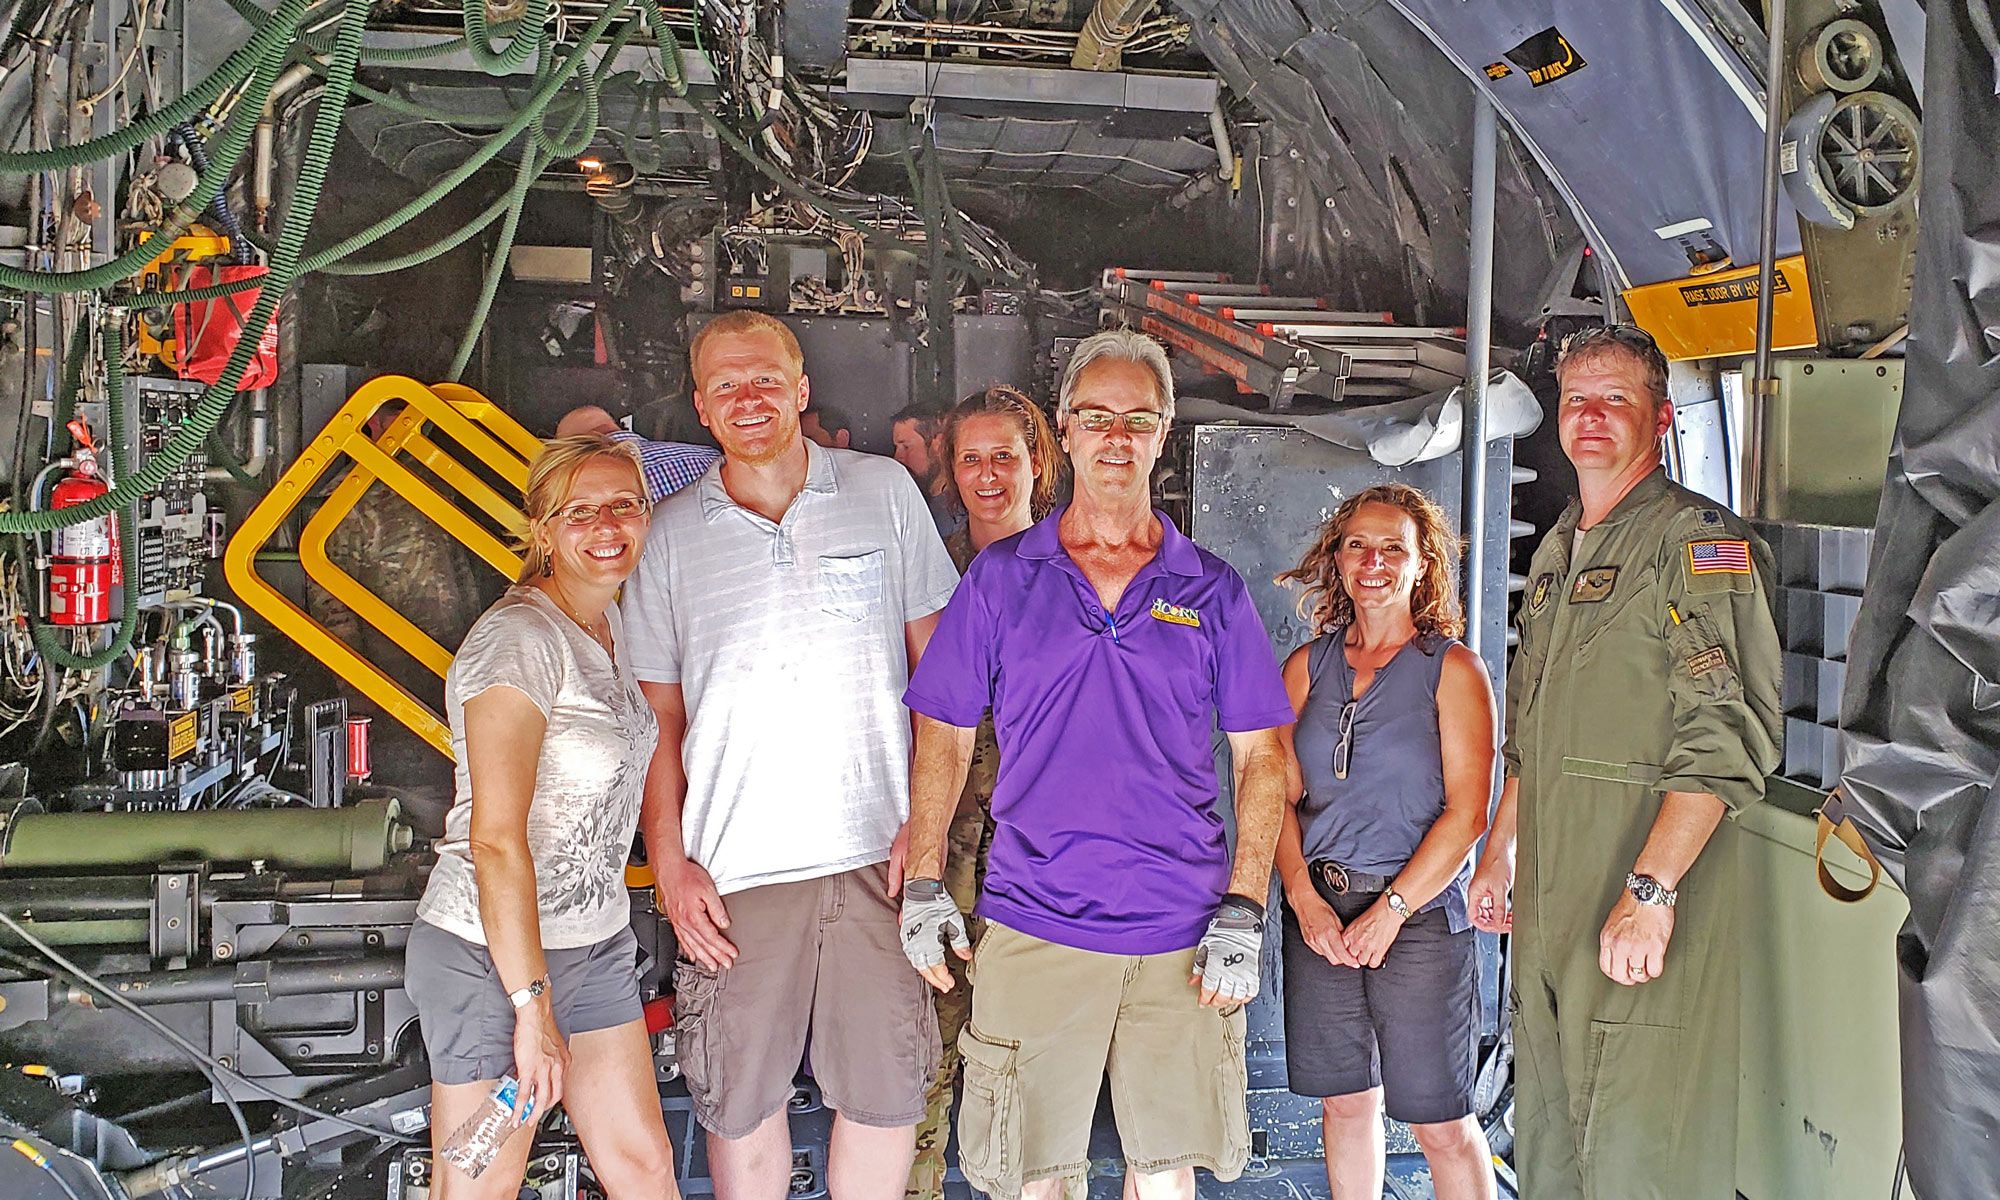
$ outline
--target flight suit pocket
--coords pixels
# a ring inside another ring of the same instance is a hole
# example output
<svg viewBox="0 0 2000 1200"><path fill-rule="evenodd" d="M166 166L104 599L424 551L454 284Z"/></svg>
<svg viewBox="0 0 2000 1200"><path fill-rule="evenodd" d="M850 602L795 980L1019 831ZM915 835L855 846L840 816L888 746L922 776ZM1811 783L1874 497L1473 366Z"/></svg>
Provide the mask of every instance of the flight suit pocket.
<svg viewBox="0 0 2000 1200"><path fill-rule="evenodd" d="M1601 601L1579 605L1573 600L1565 601L1587 615L1579 615L1579 632L1575 652L1577 658L1587 655L1606 632L1616 627L1638 629L1639 625L1625 619L1636 612L1642 614L1655 606L1649 603L1635 609L1642 601L1655 594L1659 571L1648 566L1644 569L1629 568L1632 578L1620 577L1614 580L1611 595Z"/></svg>
<svg viewBox="0 0 2000 1200"><path fill-rule="evenodd" d="M848 621L861 622L878 615L882 609L885 569L885 554L880 549L856 554L838 556L828 555L819 557L819 575L822 609L830 614Z"/></svg>
<svg viewBox="0 0 2000 1200"><path fill-rule="evenodd" d="M699 1104L707 1099L711 1084L710 1066L713 1058L709 1017L720 987L720 976L686 960L676 961L674 972L674 1045L676 1058L691 1095Z"/></svg>
<svg viewBox="0 0 2000 1200"><path fill-rule="evenodd" d="M1018 1195L1021 1183L1023 1118L1018 1071L1019 1042L988 1038L968 1023L957 1040L963 1063L963 1095L959 1115L959 1163L968 1180L983 1191L1003 1195Z"/></svg>
<svg viewBox="0 0 2000 1200"><path fill-rule="evenodd" d="M1670 625L1669 643L1674 656L1670 686L1678 697L1699 703L1727 700L1742 694L1741 681L1707 605L1692 606L1678 625Z"/></svg>
<svg viewBox="0 0 2000 1200"><path fill-rule="evenodd" d="M1674 1082L1681 1067L1683 1032L1679 1027L1603 1021L1590 1022L1587 1072L1572 1098L1572 1118L1579 1128L1580 1159L1587 1176L1595 1163L1617 1174L1617 1180L1585 1180L1589 1194L1610 1194L1634 1180L1661 1179L1668 1164L1671 1132L1680 1129L1679 1091Z"/></svg>

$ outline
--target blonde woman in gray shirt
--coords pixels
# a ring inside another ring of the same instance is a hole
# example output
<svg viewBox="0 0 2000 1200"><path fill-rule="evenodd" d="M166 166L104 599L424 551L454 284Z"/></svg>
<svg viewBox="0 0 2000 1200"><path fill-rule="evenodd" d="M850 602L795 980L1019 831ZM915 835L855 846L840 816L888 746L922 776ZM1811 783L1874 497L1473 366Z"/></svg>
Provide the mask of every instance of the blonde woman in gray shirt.
<svg viewBox="0 0 2000 1200"><path fill-rule="evenodd" d="M654 715L629 672L614 595L637 563L651 520L637 451L599 434L551 440L532 466L526 488L527 546L522 578L472 627L446 678L446 699L456 761L456 797L408 946L407 990L418 1010L433 1075L431 1127L435 1149L481 1105L503 1075L519 1078L519 1108L532 1101L537 1116L568 1095L570 1119L610 1200L677 1200L679 1195L644 1031L623 870L638 819L644 778L658 734ZM517 1134L478 1179L441 1167L442 1200L512 1200L521 1185L533 1138Z"/></svg>

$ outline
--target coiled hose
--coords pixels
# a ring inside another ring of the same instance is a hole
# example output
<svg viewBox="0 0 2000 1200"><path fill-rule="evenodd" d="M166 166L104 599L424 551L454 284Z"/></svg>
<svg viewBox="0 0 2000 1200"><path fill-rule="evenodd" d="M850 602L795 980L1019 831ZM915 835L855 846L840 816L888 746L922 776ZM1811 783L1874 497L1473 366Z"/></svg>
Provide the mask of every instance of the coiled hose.
<svg viewBox="0 0 2000 1200"><path fill-rule="evenodd" d="M162 227L152 235L162 240L156 246L151 239L139 242L130 251L94 268L61 272L36 272L0 264L0 288L43 294L102 290L129 278L159 256L158 247L179 238L215 198L248 151L261 110L286 60L281 46L261 59L253 70L249 88L230 115L217 148L217 160L224 165L204 177L195 192L177 206ZM273 23L295 29L306 7L306 0L284 0Z"/></svg>
<svg viewBox="0 0 2000 1200"><path fill-rule="evenodd" d="M492 47L486 17L486 0L463 0L462 7L466 49L475 63L489 75L508 75L524 64L548 38L547 22L552 0L529 0L525 16L516 24L513 37L504 51L496 52Z"/></svg>
<svg viewBox="0 0 2000 1200"><path fill-rule="evenodd" d="M278 299L296 275L320 269L365 247L420 214L490 161L543 110L558 90L582 66L588 52L629 6L631 0L612 0L584 32L572 54L559 65L525 108L479 151L402 208L332 246L301 258L296 255L314 213L358 59L366 0L349 0L349 9L359 14L343 25L320 114L295 195L294 210L305 217L288 221L270 272L247 285L265 288L243 327L260 330L269 321ZM227 411L257 343L245 337L232 354L220 379L206 390L188 418L144 468L116 484L108 494L60 511L0 513L0 533L45 532L101 516L161 486L205 440ZM134 298L127 305L149 307L229 294L242 286L219 287Z"/></svg>
<svg viewBox="0 0 2000 1200"><path fill-rule="evenodd" d="M0 174L23 174L80 166L128 152L149 139L165 135L173 126L186 122L251 75L257 65L282 52L291 43L306 6L302 2L283 5L271 15L259 12L255 34L192 90L171 103L136 120L132 124L78 144L44 150L0 153Z"/></svg>

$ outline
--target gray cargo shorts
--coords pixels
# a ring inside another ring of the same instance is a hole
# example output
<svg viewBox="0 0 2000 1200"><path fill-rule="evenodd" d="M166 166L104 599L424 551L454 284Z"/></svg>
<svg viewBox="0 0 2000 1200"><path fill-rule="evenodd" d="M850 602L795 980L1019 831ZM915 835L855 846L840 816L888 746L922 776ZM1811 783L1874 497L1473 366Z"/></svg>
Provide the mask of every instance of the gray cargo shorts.
<svg viewBox="0 0 2000 1200"><path fill-rule="evenodd" d="M407 944L404 988L416 1007L434 1081L445 1085L496 1080L513 1071L516 1016L487 949L420 920L414 923ZM642 1019L638 986L636 939L628 926L605 940L585 947L545 952L555 1021L564 1039Z"/></svg>

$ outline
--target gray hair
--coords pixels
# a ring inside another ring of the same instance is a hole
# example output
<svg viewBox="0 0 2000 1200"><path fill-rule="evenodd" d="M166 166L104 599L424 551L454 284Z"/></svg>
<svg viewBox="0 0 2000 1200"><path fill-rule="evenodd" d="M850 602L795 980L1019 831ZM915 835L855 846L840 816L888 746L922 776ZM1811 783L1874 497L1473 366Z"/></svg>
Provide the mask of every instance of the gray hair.
<svg viewBox="0 0 2000 1200"><path fill-rule="evenodd" d="M1059 426L1068 416L1077 379L1085 368L1098 361L1107 359L1135 363L1149 369L1154 375L1164 417L1171 419L1175 411L1175 397L1171 371L1166 352L1159 342L1144 334L1128 328L1116 328L1099 332L1078 343L1063 374L1058 393L1057 422Z"/></svg>

